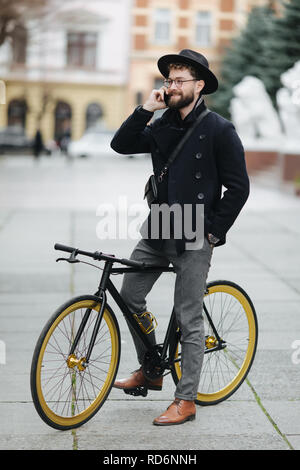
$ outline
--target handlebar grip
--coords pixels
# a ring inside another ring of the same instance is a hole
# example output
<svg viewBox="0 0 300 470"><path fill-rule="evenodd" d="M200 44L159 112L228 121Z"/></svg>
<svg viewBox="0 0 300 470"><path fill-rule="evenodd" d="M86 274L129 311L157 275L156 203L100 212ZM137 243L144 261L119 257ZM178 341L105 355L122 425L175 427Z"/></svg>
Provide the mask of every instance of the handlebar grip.
<svg viewBox="0 0 300 470"><path fill-rule="evenodd" d="M71 253L77 248L75 248L68 246L57 243L54 245L54 249L57 250L63 251Z"/></svg>
<svg viewBox="0 0 300 470"><path fill-rule="evenodd" d="M144 262L136 261L127 259L123 259L121 260L122 264L126 264L126 265L134 267L143 268L145 267L145 263Z"/></svg>

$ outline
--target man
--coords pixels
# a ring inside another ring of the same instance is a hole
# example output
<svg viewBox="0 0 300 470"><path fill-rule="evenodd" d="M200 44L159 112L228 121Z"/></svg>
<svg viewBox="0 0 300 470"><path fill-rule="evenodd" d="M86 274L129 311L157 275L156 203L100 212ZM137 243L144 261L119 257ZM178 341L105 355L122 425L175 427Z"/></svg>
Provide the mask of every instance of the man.
<svg viewBox="0 0 300 470"><path fill-rule="evenodd" d="M161 181L157 183L159 204L178 205L183 208L185 204L192 207L193 225L195 221L195 212L200 203L204 209L204 242L198 249L187 249L187 238L183 232L180 238L173 232L177 222L176 217L170 220L170 237L165 240L160 229L158 238L151 235L151 214L154 210L152 205L149 216L141 230L143 238L139 241L130 258L149 264L168 266L171 262L175 269L176 277L174 297L174 308L181 335L181 366L182 376L175 390L175 399L168 409L152 422L156 425L167 425L180 424L195 418L195 403L204 353L205 338L202 309L207 276L210 265L213 247L223 245L226 241L226 235L249 196L249 182L245 164L243 147L232 123L213 112L209 112L196 127ZM177 54L165 55L158 60L158 67L165 79L163 88L153 90L143 106L138 106L116 133L110 146L120 154L151 152L154 174L159 176L171 153L197 118L206 108L203 95L215 92L218 87L217 79L210 69L206 58L200 53L186 49ZM140 316L142 323L147 320L146 297L160 273L127 273L124 277L121 293L132 312ZM151 381L145 378L141 367L129 377L115 382L116 388L129 390L138 386L145 386L152 390L162 390L162 378ZM142 365L145 350L132 331L139 362ZM160 118L149 124L154 111L168 108ZM151 344L155 344L155 331L149 334ZM222 197L222 186L227 188Z"/></svg>

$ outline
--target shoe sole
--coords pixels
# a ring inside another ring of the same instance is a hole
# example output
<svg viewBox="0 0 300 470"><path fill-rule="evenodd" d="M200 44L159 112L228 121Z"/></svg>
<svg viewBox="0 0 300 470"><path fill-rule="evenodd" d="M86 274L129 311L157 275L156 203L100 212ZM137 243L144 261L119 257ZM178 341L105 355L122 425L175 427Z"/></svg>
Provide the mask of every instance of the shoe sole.
<svg viewBox="0 0 300 470"><path fill-rule="evenodd" d="M162 390L162 386L158 386L149 384L150 383L144 383L146 384L142 386L146 387L149 390L160 391ZM133 390L138 387L127 387L116 385L114 383L113 388L115 388L123 390Z"/></svg>
<svg viewBox="0 0 300 470"><path fill-rule="evenodd" d="M148 389L149 390L160 391L162 390L162 386L160 386L150 385L148 382L146 385Z"/></svg>
<svg viewBox="0 0 300 470"><path fill-rule="evenodd" d="M184 423L188 421L192 421L195 420L196 415L191 415L180 421L174 422L168 422L162 423L153 421L153 424L159 426L164 426L179 425Z"/></svg>

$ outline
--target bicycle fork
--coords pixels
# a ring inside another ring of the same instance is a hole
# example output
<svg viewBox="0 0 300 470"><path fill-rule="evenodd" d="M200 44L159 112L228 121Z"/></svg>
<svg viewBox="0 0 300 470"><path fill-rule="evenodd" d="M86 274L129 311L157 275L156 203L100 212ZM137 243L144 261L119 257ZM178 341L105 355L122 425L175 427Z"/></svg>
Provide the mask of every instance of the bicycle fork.
<svg viewBox="0 0 300 470"><path fill-rule="evenodd" d="M88 308L85 312L71 347L69 353L67 361L67 365L71 368L77 366L79 370L83 371L88 365L96 339L98 333L105 309L106 305L106 292L105 292L112 266L112 262L106 262L99 286L99 288L95 295L100 299L101 305L100 310L95 323L89 344L88 349L86 356L79 359L75 356L75 351L83 332L91 313L92 308Z"/></svg>
<svg viewBox="0 0 300 470"><path fill-rule="evenodd" d="M108 290L134 330L144 343L148 350L152 348L152 346L148 339L143 333L141 329L111 281L110 281L109 277L111 273L113 263L108 260L105 264L98 290L95 294L96 297L99 297L99 301L101 305L100 310L95 323L89 344L87 353L85 357L79 358L76 357L75 351L91 313L92 309L91 307L86 310L71 346L67 361L68 368L73 368L77 366L79 370L83 371L88 365L92 352L105 310L107 297L106 294L106 288ZM157 351L154 351L154 355L157 361L160 359Z"/></svg>

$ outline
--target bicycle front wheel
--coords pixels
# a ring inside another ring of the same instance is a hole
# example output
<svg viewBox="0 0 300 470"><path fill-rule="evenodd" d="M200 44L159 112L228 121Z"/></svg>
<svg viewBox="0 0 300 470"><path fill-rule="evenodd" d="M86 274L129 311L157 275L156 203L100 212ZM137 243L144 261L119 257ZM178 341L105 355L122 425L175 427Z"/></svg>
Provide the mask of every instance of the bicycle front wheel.
<svg viewBox="0 0 300 470"><path fill-rule="evenodd" d="M211 321L208 320L208 316L203 312L205 327L205 351L196 403L202 405L213 405L225 400L229 397L238 389L245 379L252 365L256 351L258 335L257 317L254 307L247 293L238 285L229 281L215 281L207 284L207 293L204 298L204 303ZM181 377L180 356L180 343L178 343L175 356L176 361L172 373L176 385ZM222 342L222 349L219 348L216 331Z"/></svg>
<svg viewBox="0 0 300 470"><path fill-rule="evenodd" d="M50 319L43 330L37 342L33 356L31 370L31 391L34 404L39 415L47 424L57 429L64 430L75 428L89 420L99 409L104 403L113 385L118 368L120 357L120 334L118 324L114 314L107 304L100 327L88 365L84 362L91 336L101 305L99 299L94 296L81 296L71 300L58 309ZM74 353L69 355L70 349L83 318L86 310L91 311Z"/></svg>

